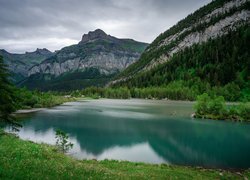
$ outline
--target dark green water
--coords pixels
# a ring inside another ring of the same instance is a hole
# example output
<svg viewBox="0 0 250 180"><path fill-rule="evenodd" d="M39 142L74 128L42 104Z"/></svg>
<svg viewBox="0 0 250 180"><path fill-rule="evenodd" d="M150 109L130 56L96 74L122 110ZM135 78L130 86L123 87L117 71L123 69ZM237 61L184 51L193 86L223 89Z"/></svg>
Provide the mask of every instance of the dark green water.
<svg viewBox="0 0 250 180"><path fill-rule="evenodd" d="M55 129L59 128L70 135L70 140L74 143L74 147L70 153L71 155L80 159L113 159L154 163L162 163L219 168L250 168L250 124L219 121L207 120L197 120L190 117L192 111L192 103L184 102L162 101L136 100L91 100L80 102L70 103L50 109L41 111L30 115L24 116L23 127L19 133L21 138L38 142L55 143Z"/></svg>

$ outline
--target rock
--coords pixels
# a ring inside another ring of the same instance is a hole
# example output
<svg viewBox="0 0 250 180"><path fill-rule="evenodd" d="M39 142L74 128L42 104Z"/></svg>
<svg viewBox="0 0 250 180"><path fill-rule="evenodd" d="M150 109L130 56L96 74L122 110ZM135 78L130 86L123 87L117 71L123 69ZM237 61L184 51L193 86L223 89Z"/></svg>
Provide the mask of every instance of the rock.
<svg viewBox="0 0 250 180"><path fill-rule="evenodd" d="M43 74L48 74L53 75L56 77L64 73L68 72L79 71L79 70L84 71L85 68L93 67L99 69L100 73L106 75L115 73L120 71L127 67L139 59L140 55L147 45L147 44L139 42L134 41L129 39L119 39L106 34L103 30L98 29L83 35L82 39L79 44L66 47L57 52L54 56L44 61L38 65L36 65L29 69L28 76L30 76L38 73ZM128 46L135 47L139 47L137 48L142 50L134 50Z"/></svg>
<svg viewBox="0 0 250 180"><path fill-rule="evenodd" d="M83 43L90 42L88 41L99 39L108 39L109 37L105 32L100 29L96 29L95 31L91 31L87 34L85 34L82 36L82 40L79 42L80 44Z"/></svg>

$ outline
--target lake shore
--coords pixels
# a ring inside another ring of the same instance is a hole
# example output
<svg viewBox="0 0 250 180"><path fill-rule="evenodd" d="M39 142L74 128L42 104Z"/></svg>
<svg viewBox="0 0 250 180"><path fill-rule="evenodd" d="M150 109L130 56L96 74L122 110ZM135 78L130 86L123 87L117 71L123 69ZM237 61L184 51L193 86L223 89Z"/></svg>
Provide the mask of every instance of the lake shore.
<svg viewBox="0 0 250 180"><path fill-rule="evenodd" d="M54 146L43 144L38 144L28 141L22 140L10 134L4 133L0 133L0 168L1 166L0 176L4 179L13 179L17 178L26 179L32 179L36 178L45 179L86 179L90 178L95 179L115 179L119 178L126 179L167 179L171 178L178 179L250 179L250 170L238 171L232 171L216 169L206 169L199 167L176 166L163 164L157 165L142 163L136 163L125 161L106 160L102 161L90 160L77 160L62 153L58 152Z"/></svg>
<svg viewBox="0 0 250 180"><path fill-rule="evenodd" d="M26 114L33 113L48 109L48 108L52 108L54 107L63 105L70 102L78 102L76 101L80 100L80 98L74 98L74 101L73 99L69 99L69 101L65 102L60 103L62 104L56 104L51 107L47 107L35 108L24 109L20 109L13 113L15 115L22 114Z"/></svg>
<svg viewBox="0 0 250 180"><path fill-rule="evenodd" d="M150 102L150 101L155 102L155 101L166 102L170 102L187 103L195 103L195 101L189 101L177 100L161 99L142 99L138 98L122 99L116 99L102 98L96 99L89 97L85 97L83 98L75 98L75 101L71 101L65 102L61 104L50 107L36 108L24 109L20 109L13 113L14 114L24 114L33 113L48 109L48 108L52 108L58 106L67 105L67 103L76 102L90 101L107 100L112 100L116 101L121 100L129 100L127 101L134 100L138 100Z"/></svg>
<svg viewBox="0 0 250 180"><path fill-rule="evenodd" d="M32 113L44 110L47 108L32 108L30 109L22 109L18 110L15 112L13 113L16 114L21 114Z"/></svg>

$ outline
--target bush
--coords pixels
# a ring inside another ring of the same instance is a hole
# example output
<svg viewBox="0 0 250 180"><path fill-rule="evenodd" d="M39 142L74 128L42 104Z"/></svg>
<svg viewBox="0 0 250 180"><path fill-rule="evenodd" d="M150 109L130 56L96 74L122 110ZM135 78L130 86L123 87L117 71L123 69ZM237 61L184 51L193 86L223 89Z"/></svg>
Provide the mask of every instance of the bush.
<svg viewBox="0 0 250 180"><path fill-rule="evenodd" d="M68 141L69 137L66 133L58 129L57 131L56 129L56 137L55 135L56 141L56 145L60 151L62 151L64 153L68 152L69 150L73 148L73 143L72 143Z"/></svg>
<svg viewBox="0 0 250 180"><path fill-rule="evenodd" d="M250 120L250 103L244 103L246 104L241 104L239 107L240 111L239 109L240 113L240 114L244 121L245 120Z"/></svg>
<svg viewBox="0 0 250 180"><path fill-rule="evenodd" d="M30 91L24 88L20 89L17 89L15 93L16 93L16 96L20 97L16 102L17 106L21 109L33 108L50 107L61 104L68 101L75 100L72 98L63 96L56 93L48 92Z"/></svg>
<svg viewBox="0 0 250 180"><path fill-rule="evenodd" d="M35 103L34 108L42 108L43 107L42 104L36 104Z"/></svg>
<svg viewBox="0 0 250 180"><path fill-rule="evenodd" d="M234 106L227 107L224 98L221 96L217 96L211 97L207 94L205 93L197 97L197 102L194 107L195 107L196 112L195 113L195 117L198 118L216 119L220 119L241 120L250 120L250 107L249 103L247 104L234 105Z"/></svg>

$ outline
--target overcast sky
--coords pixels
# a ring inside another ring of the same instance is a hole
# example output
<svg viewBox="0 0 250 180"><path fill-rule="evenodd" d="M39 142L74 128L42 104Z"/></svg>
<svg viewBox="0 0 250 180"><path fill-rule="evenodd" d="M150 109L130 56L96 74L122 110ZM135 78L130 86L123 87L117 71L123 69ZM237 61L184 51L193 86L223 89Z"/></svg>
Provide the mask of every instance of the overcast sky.
<svg viewBox="0 0 250 180"><path fill-rule="evenodd" d="M10 52L21 53L28 51L33 51L37 48L46 48L52 51L60 49L65 46L78 43L82 35L98 28L102 29L108 34L121 38L131 38L139 41L151 43L161 32L163 32L195 10L211 1L212 0L0 0L0 49L5 49Z"/></svg>

